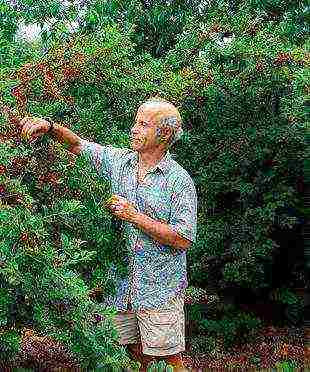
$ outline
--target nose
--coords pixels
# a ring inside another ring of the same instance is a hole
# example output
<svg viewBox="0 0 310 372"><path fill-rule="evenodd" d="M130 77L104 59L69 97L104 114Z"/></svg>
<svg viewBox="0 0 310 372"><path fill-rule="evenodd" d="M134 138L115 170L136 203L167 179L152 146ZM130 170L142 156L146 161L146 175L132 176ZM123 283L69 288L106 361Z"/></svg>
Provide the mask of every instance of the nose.
<svg viewBox="0 0 310 372"><path fill-rule="evenodd" d="M132 136L136 136L138 133L138 131L135 125L131 130L131 134Z"/></svg>

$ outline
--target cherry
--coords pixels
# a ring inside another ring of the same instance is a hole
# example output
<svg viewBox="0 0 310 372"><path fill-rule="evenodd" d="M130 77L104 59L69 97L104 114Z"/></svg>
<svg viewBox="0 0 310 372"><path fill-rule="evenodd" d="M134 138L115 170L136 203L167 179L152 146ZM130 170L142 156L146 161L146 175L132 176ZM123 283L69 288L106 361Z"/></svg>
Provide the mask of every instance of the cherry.
<svg viewBox="0 0 310 372"><path fill-rule="evenodd" d="M12 95L15 97L19 98L23 96L21 88L18 86L14 87L11 90Z"/></svg>
<svg viewBox="0 0 310 372"><path fill-rule="evenodd" d="M0 195L5 193L6 191L3 185L0 185Z"/></svg>
<svg viewBox="0 0 310 372"><path fill-rule="evenodd" d="M29 235L26 233L22 233L21 238L19 238L23 241L27 241L29 239Z"/></svg>
<svg viewBox="0 0 310 372"><path fill-rule="evenodd" d="M287 62L291 60L291 55L288 53L279 53L277 56L276 60L274 61L276 65L281 65L285 62Z"/></svg>
<svg viewBox="0 0 310 372"><path fill-rule="evenodd" d="M0 164L0 175L5 174L5 173L7 170L5 166Z"/></svg>

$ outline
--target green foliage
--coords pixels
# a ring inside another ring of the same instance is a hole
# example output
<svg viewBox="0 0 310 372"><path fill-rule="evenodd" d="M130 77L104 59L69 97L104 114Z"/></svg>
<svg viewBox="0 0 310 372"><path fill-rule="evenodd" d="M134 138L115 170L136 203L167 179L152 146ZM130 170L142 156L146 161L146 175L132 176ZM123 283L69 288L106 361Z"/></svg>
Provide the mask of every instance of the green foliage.
<svg viewBox="0 0 310 372"><path fill-rule="evenodd" d="M92 32L104 25L118 23L124 32L126 32L131 29L131 40L134 44L137 53L147 52L156 57L162 57L174 46L176 37L182 30L184 26L193 12L193 7L188 6L187 1L183 0L177 1L155 1L148 4L136 0L129 3L126 1L95 1L89 8L85 16L85 27L87 31Z"/></svg>
<svg viewBox="0 0 310 372"><path fill-rule="evenodd" d="M240 282L247 286L266 286L266 279L260 272L262 268L260 261L271 254L276 246L268 237L271 225L294 227L297 218L278 214L281 208L290 205L294 208L298 204L296 190L290 179L284 180L287 171L291 173L294 162L300 176L302 170L301 151L303 136L300 130L304 125L303 100L305 85L298 83L304 75L300 57L301 48L291 40L291 30L281 28L286 18L280 14L275 22L261 13L261 24L253 18L259 15L255 9L255 13L244 3L235 17L231 17L224 7L213 6L208 14L208 20L202 24L188 24L186 31L179 35L176 47L167 54L166 62L175 69L182 68L181 73L196 82L184 100L187 121L191 123L192 128L189 140L181 144L182 159L189 159L194 147L200 149L195 152L195 159L183 162L194 172L201 192L200 205L200 219L201 225L198 229L198 241L191 251L190 261L192 278L198 282L202 270L197 262L202 256L221 255L226 251L230 251L235 262L225 263L224 280ZM278 51L290 51L291 56L287 63ZM211 75L215 83L198 84ZM292 157L296 160L290 164L284 160ZM226 35L235 37L224 43ZM303 7L297 9L302 14ZM295 23L293 15L290 22ZM288 105L289 101L297 106ZM281 39L277 36L281 31ZM210 271L207 276L210 281ZM208 221L206 226L203 221Z"/></svg>
<svg viewBox="0 0 310 372"><path fill-rule="evenodd" d="M209 353L213 354L216 350L219 351L219 346L216 337L212 336L202 335L204 336L197 336L192 338L191 341L191 349L194 354L199 353Z"/></svg>
<svg viewBox="0 0 310 372"><path fill-rule="evenodd" d="M284 304L295 304L299 302L299 298L288 288L282 287L284 288L278 288L272 293L271 298L276 301L280 302Z"/></svg>
<svg viewBox="0 0 310 372"><path fill-rule="evenodd" d="M153 362L149 364L147 368L147 372L173 372L173 366L169 365L163 360L162 360L158 362Z"/></svg>
<svg viewBox="0 0 310 372"><path fill-rule="evenodd" d="M287 305L285 309L285 316L287 321L290 325L299 326L303 325L304 313L304 302L303 298L298 297L290 288L282 287L281 288L277 288L270 293L270 299L279 303Z"/></svg>
<svg viewBox="0 0 310 372"><path fill-rule="evenodd" d="M229 348L234 344L240 342L245 342L249 340L252 336L254 330L261 326L262 323L260 319L255 318L252 314L248 314L240 311L233 305L226 305L223 315L220 319L214 320L202 319L199 323L202 330L207 332L208 335L215 338L219 337L223 338L223 343L225 348Z"/></svg>
<svg viewBox="0 0 310 372"><path fill-rule="evenodd" d="M16 11L13 10L6 1L2 0L0 2L0 26L1 44L6 40L12 42L14 37L14 35L17 29L17 15ZM2 47L1 50L2 52Z"/></svg>
<svg viewBox="0 0 310 372"><path fill-rule="evenodd" d="M108 214L102 204L110 195L109 185L83 156L74 157L74 166L70 163L66 144L62 145L44 136L32 144L20 142L18 119L28 114L40 117L48 116L84 138L102 144L112 144L118 147L129 147L129 135L136 109L146 98L158 94L174 103L180 109L186 134L175 147L176 159L192 176L198 190L198 241L187 251L190 285L216 283L217 288L234 284L255 288L271 286L265 271L264 261L271 260L277 245L270 236L271 229L292 228L298 223L297 216L304 214L296 180L302 176L305 145L303 129L307 123L303 105L307 98L307 13L302 2L292 2L283 8L283 1L210 1L205 5L189 7L186 1L169 2L153 1L147 6L138 1L94 1L87 9L80 29L70 37L65 21L75 19L77 13L74 7L65 12L60 1L43 2L20 1L24 11L18 14L6 4L1 3L1 59L0 68L1 116L0 166L7 168L0 172L0 280L3 297L0 303L0 324L7 331L1 334L12 352L17 350L17 338L7 328L14 325L19 335L30 317L36 330L63 342L78 357L85 368L91 368L100 363L108 368L125 366L129 362L122 347L117 346L117 335L110 322L115 309L103 309L98 298L90 300L87 292L96 287L102 289L103 297L115 290L116 276L126 277L126 249L124 238L120 232L122 225ZM227 346L260 325L249 315L234 313L215 321L202 319L200 306L193 306L191 316L199 320L210 338L223 337ZM24 42L13 41L12 37L18 20L43 24L51 15L60 20L45 37L31 48ZM17 301L19 291L29 298L29 305L19 304L16 315L10 315L9 305ZM291 306L297 304L291 294L281 292L281 301ZM107 318L100 326L95 326L91 317L98 313ZM26 101L11 93L14 87L22 88ZM205 262L211 255L219 258L218 268ZM28 78L24 75L26 61L31 65ZM288 208L295 209L295 217L288 213ZM49 72L43 72L42 63L48 67ZM220 259L228 252L229 260ZM9 116L2 103L11 110Z"/></svg>
<svg viewBox="0 0 310 372"><path fill-rule="evenodd" d="M17 331L13 329L9 331L4 333L0 333L0 360L3 361L8 361L13 357L14 357L19 350L20 346L20 343L21 339Z"/></svg>
<svg viewBox="0 0 310 372"><path fill-rule="evenodd" d="M296 362L292 361L281 361L283 362L278 362L275 366L276 370L279 370L285 372L291 372L296 371L297 367L298 369L298 364Z"/></svg>
<svg viewBox="0 0 310 372"><path fill-rule="evenodd" d="M39 21L42 23L47 20L51 18L55 18L61 21L64 16L68 20L70 12L66 12L62 1L58 0L49 0L45 1L41 0L37 1L33 0L19 0L18 3L19 9L24 11L23 17L26 23L33 23Z"/></svg>
<svg viewBox="0 0 310 372"><path fill-rule="evenodd" d="M202 320L201 305L199 304L193 304L189 306L188 311L188 319L191 320L200 321Z"/></svg>

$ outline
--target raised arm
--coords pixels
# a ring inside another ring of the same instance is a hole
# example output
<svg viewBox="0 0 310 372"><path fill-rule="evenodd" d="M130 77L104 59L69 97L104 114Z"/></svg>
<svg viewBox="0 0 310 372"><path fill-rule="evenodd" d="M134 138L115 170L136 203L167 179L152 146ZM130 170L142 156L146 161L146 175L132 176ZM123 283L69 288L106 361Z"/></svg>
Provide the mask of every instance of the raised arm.
<svg viewBox="0 0 310 372"><path fill-rule="evenodd" d="M53 123L53 128L48 134L50 135L59 142L67 145L69 151L75 154L79 154L81 147L81 138L69 129L60 125L56 123ZM50 123L46 119L26 117L20 121L22 128L21 136L26 138L32 140L47 133L50 127Z"/></svg>
<svg viewBox="0 0 310 372"><path fill-rule="evenodd" d="M68 144L68 151L77 155L80 153L81 149L81 138L76 134L69 129L65 127L61 126L57 124L53 124L53 128L49 134L55 139L62 143Z"/></svg>
<svg viewBox="0 0 310 372"><path fill-rule="evenodd" d="M22 128L21 136L31 141L40 136L49 132L48 134L61 143L66 144L68 151L77 155L82 153L88 157L90 161L94 166L99 175L110 180L114 169L118 168L120 165L121 158L131 150L127 149L119 148L108 145L102 145L83 139L74 133L69 129L58 124L54 123L51 131L49 131L50 128L50 124L48 120L37 118L26 117L20 121Z"/></svg>

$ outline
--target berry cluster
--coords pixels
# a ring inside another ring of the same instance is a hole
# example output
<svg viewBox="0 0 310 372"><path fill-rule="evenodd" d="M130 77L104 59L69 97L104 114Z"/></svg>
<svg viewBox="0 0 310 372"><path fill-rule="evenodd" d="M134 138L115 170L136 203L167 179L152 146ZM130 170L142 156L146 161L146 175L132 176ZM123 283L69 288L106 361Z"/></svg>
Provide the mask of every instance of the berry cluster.
<svg viewBox="0 0 310 372"><path fill-rule="evenodd" d="M5 187L2 185L0 185L0 197L5 195L6 191Z"/></svg>
<svg viewBox="0 0 310 372"><path fill-rule="evenodd" d="M11 93L16 100L16 104L19 112L25 117L28 98L31 94L32 88L31 90L30 82L41 76L43 81L44 90L43 95L46 98L51 98L57 100L61 100L70 104L74 104L74 98L71 96L63 97L60 89L59 89L55 73L46 61L32 64L28 63L22 66L17 72L17 76L20 81L20 84L12 88ZM70 62L62 60L60 62L60 71L58 71L60 85L63 85L77 78L81 73L80 65L84 64L86 58L83 53L76 53Z"/></svg>
<svg viewBox="0 0 310 372"><path fill-rule="evenodd" d="M279 53L276 58L274 62L276 66L281 66L288 62L291 62L292 60L290 53Z"/></svg>
<svg viewBox="0 0 310 372"><path fill-rule="evenodd" d="M49 172L45 175L40 175L38 178L38 182L39 186L42 186L43 183L48 183L54 186L61 184L60 176L61 175L56 172Z"/></svg>

